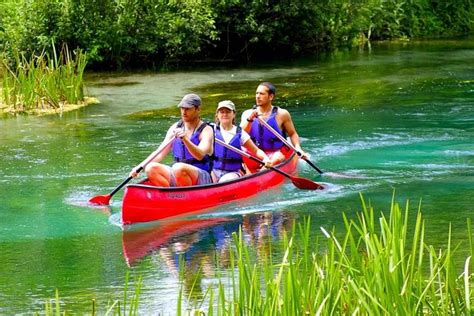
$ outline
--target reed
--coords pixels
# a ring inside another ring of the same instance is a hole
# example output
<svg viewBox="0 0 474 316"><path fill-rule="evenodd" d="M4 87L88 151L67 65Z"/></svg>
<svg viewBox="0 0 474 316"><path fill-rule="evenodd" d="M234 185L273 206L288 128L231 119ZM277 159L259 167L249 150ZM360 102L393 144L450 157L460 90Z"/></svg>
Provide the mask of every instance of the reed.
<svg viewBox="0 0 474 316"><path fill-rule="evenodd" d="M409 222L413 217L409 216L409 202L402 208L392 199L389 215L382 213L376 215L373 206L366 203L361 195L362 210L354 220L344 215L343 220L345 231L341 233L321 227L321 235L313 237L311 222L309 218L298 224L294 224L290 233L283 235L282 242L275 245L269 237L266 247L268 251L258 257L255 249L246 243L241 230L233 236L229 273L225 277L218 271L216 283L208 287L201 300L193 302L192 291L186 297L182 288L178 294L177 315L329 315L335 314L354 315L399 315L432 314L445 315L472 314L472 289L471 257L474 250L471 222L467 221L467 239L469 256L463 260L463 267L459 267L460 258L451 242L451 227L449 227L449 237L443 249L437 249L425 241L425 223L419 205L413 223ZM104 315L138 315L141 286L141 277L135 284L133 295L129 295L129 277L127 273L123 300L110 301ZM45 304L44 315L61 315L67 312L56 291L56 298ZM181 279L187 272L180 258ZM93 301L91 309L91 315L99 314ZM201 277L197 276L192 287L199 287ZM183 309L186 300L188 308Z"/></svg>
<svg viewBox="0 0 474 316"><path fill-rule="evenodd" d="M140 276L134 283L134 289L131 290L133 294L129 297L129 274L127 271L125 282L125 286L123 300L116 300L109 302L105 311L98 311L95 300L92 301L90 315L94 316L97 315L111 315L118 316L125 315L132 316L139 315L138 309L139 305L139 299L141 294L142 280ZM66 308L65 304L61 302L58 289L56 290L55 299L52 299L46 302L44 312L40 315L53 316L65 315L71 313ZM39 313L35 314L39 316Z"/></svg>
<svg viewBox="0 0 474 316"><path fill-rule="evenodd" d="M335 228L329 231L321 227L322 236L310 238L311 227L309 218L299 225L294 225L291 233L283 238L282 259L272 263L272 255L257 260L255 251L243 241L242 233L234 234L235 249L232 254L234 264L231 268L229 291L225 290L224 280L220 279L216 286L209 288L207 298L209 307L205 315L319 315L348 314L377 315L386 314L403 315L426 314L472 314L472 274L469 269L473 246L469 221L467 232L471 254L464 261L464 270L456 271L455 251L450 236L444 249L436 249L425 241L425 224L419 206L414 223L409 223L409 202L403 210L393 199L388 216L382 213L376 217L374 208L362 198L362 212L353 220L343 216L345 230L344 234L336 234ZM203 312L202 301L195 310Z"/></svg>
<svg viewBox="0 0 474 316"><path fill-rule="evenodd" d="M15 66L11 66L6 59L2 60L3 67L0 68L2 72L3 81L2 86L2 100L4 105L8 106L15 112L32 112L40 110L62 110L66 104L77 104L84 101L83 75L87 62L86 55L79 50L73 53L69 50L67 46L63 46L58 56L53 43L53 51L52 56L44 52L38 55L34 55L28 58L23 54L17 53L16 56Z"/></svg>

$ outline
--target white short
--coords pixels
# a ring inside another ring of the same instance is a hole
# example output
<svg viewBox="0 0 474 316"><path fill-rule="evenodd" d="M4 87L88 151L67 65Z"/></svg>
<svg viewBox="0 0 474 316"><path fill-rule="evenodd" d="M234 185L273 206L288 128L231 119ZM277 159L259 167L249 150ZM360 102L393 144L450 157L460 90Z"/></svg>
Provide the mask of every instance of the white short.
<svg viewBox="0 0 474 316"><path fill-rule="evenodd" d="M212 171L215 175L217 179L217 183L221 177L227 174L231 174L230 173L237 175L237 177L241 177L242 175L243 174L239 171L229 171L218 169L213 169Z"/></svg>

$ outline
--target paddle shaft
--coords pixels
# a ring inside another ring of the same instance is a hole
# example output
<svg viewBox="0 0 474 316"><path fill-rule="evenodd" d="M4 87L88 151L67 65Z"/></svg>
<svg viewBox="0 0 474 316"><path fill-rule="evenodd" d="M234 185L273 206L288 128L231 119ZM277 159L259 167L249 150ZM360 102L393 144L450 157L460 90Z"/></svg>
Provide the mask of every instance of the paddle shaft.
<svg viewBox="0 0 474 316"><path fill-rule="evenodd" d="M161 144L158 149L157 149L152 153L143 161L140 164L136 171L138 173L141 171L154 159L170 144L174 141L175 137L174 136L164 143Z"/></svg>
<svg viewBox="0 0 474 316"><path fill-rule="evenodd" d="M280 134L263 119L261 117L257 116L257 118L262 125L263 125L278 138L287 146L296 152L298 156L308 163L312 167L316 170L321 174L324 172L320 169L313 163L308 159L303 157L301 151L298 150Z"/></svg>
<svg viewBox="0 0 474 316"><path fill-rule="evenodd" d="M135 171L138 173L140 172L157 156L174 140L174 137L173 137L164 143L144 160ZM132 176L129 176L112 191L110 192L108 196L109 198L113 196L115 194L133 178Z"/></svg>
<svg viewBox="0 0 474 316"><path fill-rule="evenodd" d="M132 179L134 178L130 176L127 178L112 191L109 194L110 198L111 197L116 193L125 185Z"/></svg>
<svg viewBox="0 0 474 316"><path fill-rule="evenodd" d="M264 165L265 163L261 160L239 149L224 142L217 138L215 138L215 142L239 154L257 162ZM269 168L286 177L292 180L293 180L293 176L287 173L272 166L269 167Z"/></svg>

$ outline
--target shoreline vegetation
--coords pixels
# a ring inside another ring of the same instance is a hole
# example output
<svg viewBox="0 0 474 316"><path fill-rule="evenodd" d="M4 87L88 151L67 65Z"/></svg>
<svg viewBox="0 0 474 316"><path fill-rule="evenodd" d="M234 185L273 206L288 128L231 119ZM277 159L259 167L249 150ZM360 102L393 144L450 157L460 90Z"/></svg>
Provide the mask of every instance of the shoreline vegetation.
<svg viewBox="0 0 474 316"><path fill-rule="evenodd" d="M4 64L0 66L0 76L3 81L1 113L26 113L38 115L59 113L97 102L90 99L83 100L82 75L85 68L89 70L128 70L132 69L165 70L207 64L229 64L240 65L254 62L310 56L333 51L339 48L359 46L374 41L434 38L472 34L474 23L474 6L468 1L457 1L454 6L451 2L433 1L378 0L366 2L323 2L316 0L294 2L244 1L119 1L107 0L99 2L62 0L7 0L0 2L0 54ZM72 62L64 59L72 57L66 47L71 47L76 59ZM61 67L65 72L49 72L53 67ZM56 50L65 54L56 58Z"/></svg>
<svg viewBox="0 0 474 316"><path fill-rule="evenodd" d="M105 1L37 0L5 0L0 3L0 49L10 61L14 61L17 53L24 54L28 58L45 50L52 54L51 42L55 43L57 48L67 45L74 50L79 49L89 56L88 69L100 70L141 69L161 70L208 61L215 63L246 63L317 55L341 47L353 47L370 41L451 37L466 34L472 34L474 26L474 6L467 0L449 1L413 1L391 0L355 1L262 1L258 0L240 1L227 0L219 1Z"/></svg>
<svg viewBox="0 0 474 316"><path fill-rule="evenodd" d="M322 237L311 238L310 219L293 226L293 230L283 237L280 262L271 255L279 250L268 240L268 256L256 259L256 250L245 243L244 236L234 234L235 249L231 254L230 281L219 277L217 283L209 287L203 300L194 302L188 296L187 303L192 302L191 308L207 315L233 315L237 314L262 315L411 315L425 314L446 315L472 315L472 300L473 274L471 270L471 259L473 252L473 246L471 223L467 220L465 245L452 245L451 240L451 225L448 229L449 233L444 249L436 249L425 236L425 221L422 217L420 205L414 219L411 213L408 200L404 209L395 201L393 196L389 213L377 215L372 205L367 204L361 194L362 210L354 220L343 215L345 231L339 232L321 227ZM459 253L463 250L470 254L459 263Z"/></svg>
<svg viewBox="0 0 474 316"><path fill-rule="evenodd" d="M9 63L7 59L3 59L0 71L2 78L2 86L0 90L0 114L29 114L42 115L59 114L77 109L90 104L94 104L99 102L96 98L84 97L83 76L87 61L86 55L80 50L71 52L65 44L58 55L52 42L52 55L44 51L38 55L33 55L29 59L23 54L16 54L14 64Z"/></svg>
<svg viewBox="0 0 474 316"><path fill-rule="evenodd" d="M468 218L465 245L453 245L451 241L452 227L448 226L449 236L445 246L439 249L430 244L425 235L425 222L419 205L416 215L411 212L408 201L404 209L392 199L390 211L377 215L372 205L367 204L361 194L362 210L354 220L343 215L345 231L340 232L322 227L320 236L311 236L311 220L307 218L282 236L282 242L276 243L270 238L264 242L267 251L258 255L258 251L246 243L242 232L233 234L233 244L229 253L229 262L224 264L221 271L228 270L228 275L217 271L212 283L207 282L207 289L202 297L193 299L193 289L183 290L184 283L182 279L176 309L176 315L340 315L385 315L389 314L406 315L428 314L445 315L470 315L473 311L473 274L471 270L471 258L474 251L471 224ZM140 277L131 290L126 283L123 301L115 301L105 314L127 313L131 315L138 315L142 282ZM57 297L47 303L46 315L60 314L66 307ZM197 275L192 287L201 288L202 275ZM94 301L91 307L93 316L98 310ZM184 277L184 271L180 272L180 279ZM460 258L467 253L467 258Z"/></svg>
<svg viewBox="0 0 474 316"><path fill-rule="evenodd" d="M59 102L59 106L57 108L45 107L32 108L30 109L17 108L11 105L5 105L0 100L0 116L10 116L23 115L23 114L39 116L61 114L79 109L86 106L94 104L100 104L100 102L97 98L93 97L89 97L85 96L82 101L74 104L70 104L65 102ZM2 93L2 89L0 87L0 93Z"/></svg>

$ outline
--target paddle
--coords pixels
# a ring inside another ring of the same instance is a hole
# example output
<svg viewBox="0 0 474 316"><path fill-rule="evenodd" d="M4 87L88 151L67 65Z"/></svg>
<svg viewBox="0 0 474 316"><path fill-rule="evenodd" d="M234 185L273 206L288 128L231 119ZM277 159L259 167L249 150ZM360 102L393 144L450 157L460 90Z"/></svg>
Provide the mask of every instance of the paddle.
<svg viewBox="0 0 474 316"><path fill-rule="evenodd" d="M129 176L113 190L113 191L106 195L99 195L92 197L89 201L89 203L100 205L109 205L109 202L112 196L116 193L134 177ZM144 160L136 171L138 173L141 171L159 154L175 139L173 137L164 143Z"/></svg>
<svg viewBox="0 0 474 316"><path fill-rule="evenodd" d="M257 116L257 118L260 122L263 125L278 138L287 146L296 152L299 157L308 163L312 167L316 170L321 174L324 172L320 169L307 158L306 157L302 157L302 153L298 150L289 142L279 133L268 124L265 120L260 117Z"/></svg>
<svg viewBox="0 0 474 316"><path fill-rule="evenodd" d="M278 173L290 179L295 186L300 189L315 190L319 189L321 190L325 188L321 185L308 179L299 177L293 176L283 171L272 166L268 167ZM217 138L215 138L215 142L239 154L255 161L261 164L265 164L263 161L247 153L224 142Z"/></svg>

